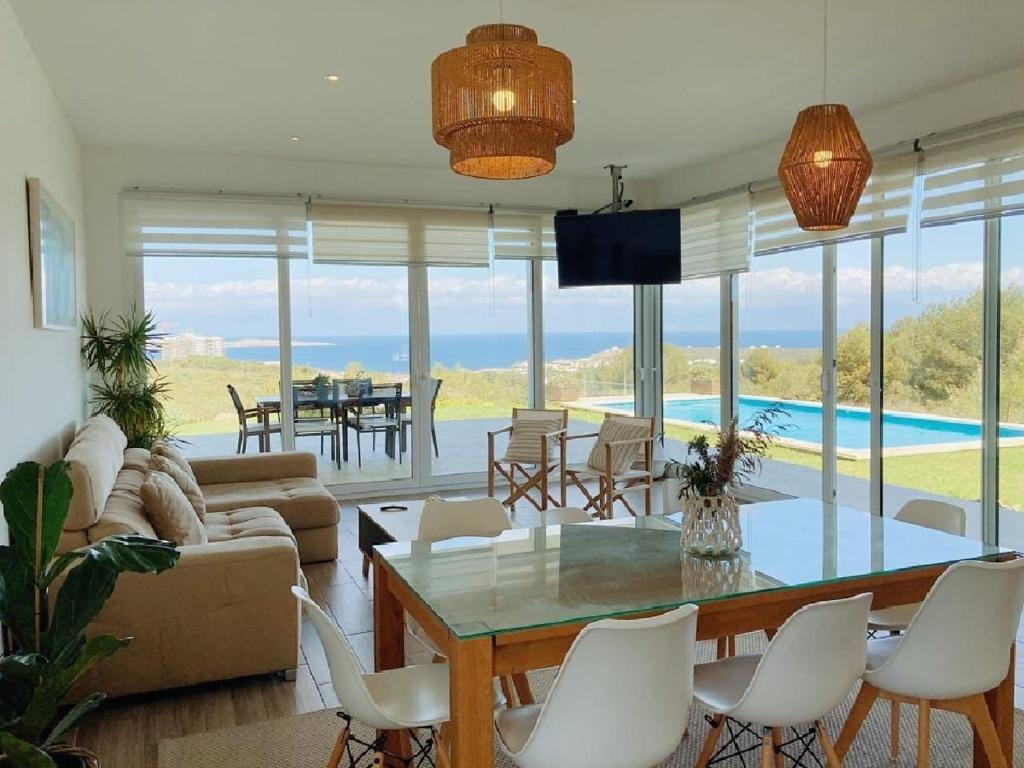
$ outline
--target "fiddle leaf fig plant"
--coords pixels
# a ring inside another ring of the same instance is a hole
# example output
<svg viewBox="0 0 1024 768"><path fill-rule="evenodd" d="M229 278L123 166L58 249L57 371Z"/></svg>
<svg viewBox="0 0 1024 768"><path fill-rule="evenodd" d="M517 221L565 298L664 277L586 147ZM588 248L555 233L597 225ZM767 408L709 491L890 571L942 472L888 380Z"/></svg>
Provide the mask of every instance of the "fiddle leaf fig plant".
<svg viewBox="0 0 1024 768"><path fill-rule="evenodd" d="M14 768L51 768L57 765L53 757L64 751L59 739L106 698L102 693L92 693L66 709L64 701L79 678L132 640L108 635L86 638L84 631L112 594L120 572L159 573L173 566L180 554L172 543L134 535L115 535L57 556L57 545L66 520L73 491L67 464L61 460L45 468L34 462L23 462L10 471L0 487L0 501L10 534L10 545L0 547L0 618L5 630L5 653L0 659L0 748L4 757L0 764Z"/></svg>

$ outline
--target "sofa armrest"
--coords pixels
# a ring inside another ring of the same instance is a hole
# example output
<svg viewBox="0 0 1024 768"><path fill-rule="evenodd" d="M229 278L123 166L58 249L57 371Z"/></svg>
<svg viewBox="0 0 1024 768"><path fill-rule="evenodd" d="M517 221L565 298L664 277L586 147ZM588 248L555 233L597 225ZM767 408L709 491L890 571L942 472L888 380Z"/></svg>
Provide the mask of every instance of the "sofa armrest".
<svg viewBox="0 0 1024 768"><path fill-rule="evenodd" d="M189 462L199 484L208 485L224 483L262 481L296 477L317 478L317 457L311 452L277 452L270 453L207 457L190 459Z"/></svg>
<svg viewBox="0 0 1024 768"><path fill-rule="evenodd" d="M87 629L87 635L109 634L133 638L131 644L97 667L75 687L74 697L98 690L116 696L296 668L299 652L299 606L289 589L300 582L298 554L292 538L283 535L250 537L181 548L181 557L174 567L160 575L128 573L122 574L108 603Z"/></svg>

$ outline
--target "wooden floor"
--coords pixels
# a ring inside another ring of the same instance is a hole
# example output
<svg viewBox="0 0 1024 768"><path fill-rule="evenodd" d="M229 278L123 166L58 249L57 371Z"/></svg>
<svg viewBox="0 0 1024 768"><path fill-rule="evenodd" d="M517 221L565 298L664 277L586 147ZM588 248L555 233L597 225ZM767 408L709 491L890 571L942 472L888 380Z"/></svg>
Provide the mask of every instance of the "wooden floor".
<svg viewBox="0 0 1024 768"><path fill-rule="evenodd" d="M157 745L162 739L234 727L337 706L323 650L310 624L304 620L302 629L301 656L296 682L286 682L273 675L205 685L174 691L142 695L109 702L87 720L77 735L77 742L101 755L103 768L157 768ZM356 544L357 514L354 505L344 505L339 533L340 560L303 567L313 597L335 620L348 637L366 670L373 669L372 583L361 578L361 555ZM535 511L520 508L513 521L516 526L529 527L540 522ZM1024 681L1024 630L1018 633L1017 682ZM410 662L426 662L429 658L413 643L407 643ZM1024 687L1017 686L1016 707L1024 706ZM238 653L245 653L244 633L240 632ZM655 511L660 505L660 495L655 494Z"/></svg>

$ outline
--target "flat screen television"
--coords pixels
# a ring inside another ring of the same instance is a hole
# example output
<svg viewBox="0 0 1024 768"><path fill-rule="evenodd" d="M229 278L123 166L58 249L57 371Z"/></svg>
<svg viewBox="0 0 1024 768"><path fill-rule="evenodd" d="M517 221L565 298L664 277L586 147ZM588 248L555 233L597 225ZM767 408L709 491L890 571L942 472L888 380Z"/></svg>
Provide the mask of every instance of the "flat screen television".
<svg viewBox="0 0 1024 768"><path fill-rule="evenodd" d="M582 215L559 215L555 217L555 234L559 287L679 283L681 279L680 213L678 209L657 209L629 212Z"/></svg>

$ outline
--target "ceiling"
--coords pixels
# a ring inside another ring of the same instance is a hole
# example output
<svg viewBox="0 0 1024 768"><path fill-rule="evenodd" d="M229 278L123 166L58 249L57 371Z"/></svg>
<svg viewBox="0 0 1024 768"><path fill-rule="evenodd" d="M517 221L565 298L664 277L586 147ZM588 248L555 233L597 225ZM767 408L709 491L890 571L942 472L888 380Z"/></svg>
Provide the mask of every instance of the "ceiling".
<svg viewBox="0 0 1024 768"><path fill-rule="evenodd" d="M83 144L215 151L380 164L445 168L448 156L431 138L429 69L435 54L460 44L471 26L497 20L497 0L88 0L10 0L24 30ZM821 0L504 0L504 19L536 27L541 41L570 55L578 98L575 139L559 151L558 174L592 175L608 162L629 162L631 177L646 177L786 136L798 107L821 100ZM1024 0L832 0L829 10L829 96L863 113L1024 63ZM341 74L339 83L324 82L327 73Z"/></svg>

